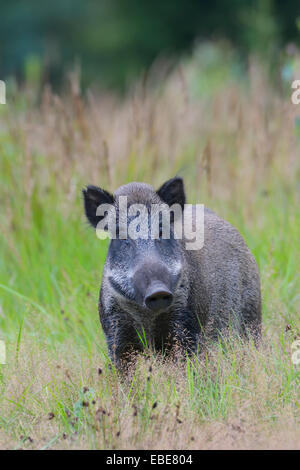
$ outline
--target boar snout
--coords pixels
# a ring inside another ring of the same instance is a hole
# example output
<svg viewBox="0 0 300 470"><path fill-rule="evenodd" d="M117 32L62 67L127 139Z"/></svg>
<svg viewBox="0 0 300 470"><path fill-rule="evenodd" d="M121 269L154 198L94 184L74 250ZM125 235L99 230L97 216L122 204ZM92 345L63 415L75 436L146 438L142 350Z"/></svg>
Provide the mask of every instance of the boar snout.
<svg viewBox="0 0 300 470"><path fill-rule="evenodd" d="M172 304L173 298L173 288L174 288L171 274L166 266L162 263L148 260L144 260L144 261L135 272L132 279L136 294L136 300L143 306L155 312L166 309Z"/></svg>
<svg viewBox="0 0 300 470"><path fill-rule="evenodd" d="M153 282L149 287L146 292L144 301L146 306L151 310L156 312L158 311L167 309L172 303L173 299L173 295L166 286L162 283L157 282Z"/></svg>

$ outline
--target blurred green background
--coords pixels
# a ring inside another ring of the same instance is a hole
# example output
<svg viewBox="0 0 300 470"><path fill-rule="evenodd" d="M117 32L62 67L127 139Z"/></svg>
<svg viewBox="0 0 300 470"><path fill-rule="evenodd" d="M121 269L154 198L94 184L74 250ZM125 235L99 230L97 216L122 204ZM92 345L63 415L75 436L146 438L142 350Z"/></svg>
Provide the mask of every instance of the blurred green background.
<svg viewBox="0 0 300 470"><path fill-rule="evenodd" d="M10 0L0 0L1 17L0 40L0 78L5 79L11 76L17 77L19 81L29 78L40 79L44 82L49 82L56 88L61 87L66 73L76 65L80 67L83 87L95 82L103 87L111 87L122 90L153 63L158 57L178 58L183 54L189 54L197 42L205 40L224 41L235 49L244 63L251 52L262 57L268 55L268 63L278 63L279 54L288 44L299 45L300 37L299 29L300 3L294 0L184 0L153 0L149 1L131 0L54 0L50 2Z"/></svg>

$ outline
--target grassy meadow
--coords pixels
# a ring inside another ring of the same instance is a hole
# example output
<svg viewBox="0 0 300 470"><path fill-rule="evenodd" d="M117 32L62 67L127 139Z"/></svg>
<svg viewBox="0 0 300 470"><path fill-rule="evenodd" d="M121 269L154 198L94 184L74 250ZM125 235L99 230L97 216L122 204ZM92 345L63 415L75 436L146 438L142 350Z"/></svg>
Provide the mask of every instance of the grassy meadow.
<svg viewBox="0 0 300 470"><path fill-rule="evenodd" d="M0 366L0 449L153 449L300 448L300 366L291 362L292 343L300 334L300 216L300 137L299 122L300 108L291 104L290 97L274 89L267 76L253 59L247 73L230 73L220 59L217 69L199 66L206 58L184 63L166 77L164 64L159 63L123 98L89 89L82 97L76 74L70 76L68 89L58 97L48 86L40 90L29 83L21 89L8 82L7 105L0 105L0 339L6 341L7 363ZM263 303L263 342L258 351L251 344L229 343L226 348L217 345L201 357L183 364L164 361L152 352L139 357L136 368L123 380L109 366L104 335L100 326L97 309L99 286L108 243L99 240L84 220L80 188L88 184L96 184L111 190L129 181L145 181L157 187L176 173L184 177L188 201L203 203L231 222L241 231L257 260L261 275Z"/></svg>

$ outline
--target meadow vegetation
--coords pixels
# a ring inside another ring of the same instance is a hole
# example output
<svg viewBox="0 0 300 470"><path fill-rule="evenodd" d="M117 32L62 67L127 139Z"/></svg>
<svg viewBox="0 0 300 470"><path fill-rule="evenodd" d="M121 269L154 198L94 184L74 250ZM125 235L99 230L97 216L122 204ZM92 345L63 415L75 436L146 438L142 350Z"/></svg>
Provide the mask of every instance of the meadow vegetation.
<svg viewBox="0 0 300 470"><path fill-rule="evenodd" d="M291 344L300 334L300 243L300 211L299 110L282 91L273 88L264 71L254 60L250 61L247 73L227 67L221 57L210 63L201 53L193 61L185 62L167 75L165 64L159 63L123 98L91 90L81 93L77 74L70 75L70 89L58 97L48 86L39 91L29 84L20 90L11 83L8 88L7 105L0 106L0 339L5 340L7 348L7 364L0 366L0 448L185 449L238 448L300 448L300 366L291 362ZM165 361L150 351L139 357L136 368L122 380L109 365L105 341L97 313L98 293L108 242L99 240L84 220L80 188L94 183L110 190L130 181L145 181L157 187L176 173L184 177L189 202L203 203L231 222L241 231L257 260L261 275L263 303L263 340L259 350L236 341L214 346L199 357L184 364L174 361Z"/></svg>

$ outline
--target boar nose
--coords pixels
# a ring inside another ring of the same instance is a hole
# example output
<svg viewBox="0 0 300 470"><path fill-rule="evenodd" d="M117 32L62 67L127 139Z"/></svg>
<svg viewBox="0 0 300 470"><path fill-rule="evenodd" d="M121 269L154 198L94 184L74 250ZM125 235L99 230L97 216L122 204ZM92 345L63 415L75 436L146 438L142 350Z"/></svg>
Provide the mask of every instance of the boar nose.
<svg viewBox="0 0 300 470"><path fill-rule="evenodd" d="M173 295L165 285L161 283L156 283L151 285L147 290L145 297L145 303L148 308L153 311L158 311L163 310L169 307L172 303L173 299Z"/></svg>

